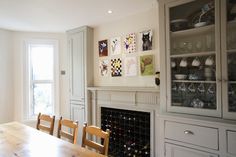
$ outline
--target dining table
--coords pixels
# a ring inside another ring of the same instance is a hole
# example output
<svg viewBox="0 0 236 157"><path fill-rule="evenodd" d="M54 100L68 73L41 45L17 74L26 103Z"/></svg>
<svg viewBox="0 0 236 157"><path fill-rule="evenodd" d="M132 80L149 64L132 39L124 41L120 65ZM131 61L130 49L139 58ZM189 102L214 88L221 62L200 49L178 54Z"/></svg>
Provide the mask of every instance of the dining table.
<svg viewBox="0 0 236 157"><path fill-rule="evenodd" d="M0 157L106 157L106 156L93 151L75 144L73 144L63 140L30 127L18 122L11 122L9 123L0 124Z"/></svg>

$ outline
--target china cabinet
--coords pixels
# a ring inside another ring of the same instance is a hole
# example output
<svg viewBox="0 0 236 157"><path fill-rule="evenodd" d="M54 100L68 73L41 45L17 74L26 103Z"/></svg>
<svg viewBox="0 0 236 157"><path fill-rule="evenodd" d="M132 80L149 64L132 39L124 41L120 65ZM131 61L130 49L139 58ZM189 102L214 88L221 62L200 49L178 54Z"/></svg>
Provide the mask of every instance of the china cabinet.
<svg viewBox="0 0 236 157"><path fill-rule="evenodd" d="M222 19L221 23L222 27L221 29L222 43L222 50L221 48L222 54L222 77L223 83L222 81L223 93L223 114L223 118L236 119L236 1L230 0L226 0L228 1L221 1L221 5L225 7L222 8Z"/></svg>
<svg viewBox="0 0 236 157"><path fill-rule="evenodd" d="M232 119L236 118L236 71L234 67L236 67L236 45L236 2L231 0L226 1L214 0L176 0L165 4L166 38L166 56L167 80L166 84L167 90L167 112L173 112L208 116L228 118Z"/></svg>
<svg viewBox="0 0 236 157"><path fill-rule="evenodd" d="M166 40L160 40L160 52L165 52L160 54L161 76L161 90L160 95L161 113L159 118L160 132L159 156L175 157L184 156L202 157L204 156L211 157L215 156L220 157L235 157L236 129L236 46L236 0L159 0L159 21L165 21L164 25L160 22L159 31L160 37Z"/></svg>
<svg viewBox="0 0 236 157"><path fill-rule="evenodd" d="M68 45L69 57L70 59L69 64L70 74L69 72L70 78L70 118L75 121L78 121L80 125L79 126L79 131L82 131L82 124L86 121L90 121L89 117L87 113L90 110L89 105L89 100L90 100L89 96L87 92L87 87L93 85L93 79L92 81L93 71L93 62L91 62L91 60L93 61L93 55L92 51L93 43L92 35L93 33L92 28L90 28L86 26L85 26L83 27L82 27L67 31ZM78 142L81 143L81 138L79 135Z"/></svg>

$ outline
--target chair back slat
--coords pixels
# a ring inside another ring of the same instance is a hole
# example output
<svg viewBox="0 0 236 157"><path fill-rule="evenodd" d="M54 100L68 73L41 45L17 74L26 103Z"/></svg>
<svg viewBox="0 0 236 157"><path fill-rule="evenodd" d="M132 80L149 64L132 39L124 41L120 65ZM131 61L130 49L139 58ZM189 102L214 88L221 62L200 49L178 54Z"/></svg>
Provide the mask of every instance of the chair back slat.
<svg viewBox="0 0 236 157"><path fill-rule="evenodd" d="M75 122L71 120L66 119L62 119L62 118L61 116L58 124L58 132L57 137L59 138L63 138L61 137L68 139L71 143L75 144L77 143L78 131L78 122ZM67 132L62 128L63 126L68 127L66 128L70 129L71 132Z"/></svg>
<svg viewBox="0 0 236 157"><path fill-rule="evenodd" d="M36 127L37 130L42 130L47 132L51 135L53 135L54 127L55 120L55 116L51 116L39 113L38 115ZM49 126L48 126L44 124L41 123L45 122L49 123Z"/></svg>
<svg viewBox="0 0 236 157"><path fill-rule="evenodd" d="M84 123L83 129L82 146L83 147L89 147L94 149L98 151L102 154L107 156L108 155L109 139L110 135L110 131L108 130L104 131L100 128L95 126L87 126L87 123ZM102 139L103 139L103 144L98 143L89 139L87 139L87 135L89 134L89 135L93 135Z"/></svg>

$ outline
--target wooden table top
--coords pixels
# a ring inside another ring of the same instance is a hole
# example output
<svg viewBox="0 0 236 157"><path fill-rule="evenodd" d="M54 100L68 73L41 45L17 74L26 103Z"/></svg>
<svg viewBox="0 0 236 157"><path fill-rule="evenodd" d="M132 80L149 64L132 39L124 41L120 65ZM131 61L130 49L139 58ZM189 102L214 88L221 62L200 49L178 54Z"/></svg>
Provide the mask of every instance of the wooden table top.
<svg viewBox="0 0 236 157"><path fill-rule="evenodd" d="M32 128L20 123L16 122L12 122L10 123L0 124L0 157L105 157L105 156L89 150L62 140Z"/></svg>

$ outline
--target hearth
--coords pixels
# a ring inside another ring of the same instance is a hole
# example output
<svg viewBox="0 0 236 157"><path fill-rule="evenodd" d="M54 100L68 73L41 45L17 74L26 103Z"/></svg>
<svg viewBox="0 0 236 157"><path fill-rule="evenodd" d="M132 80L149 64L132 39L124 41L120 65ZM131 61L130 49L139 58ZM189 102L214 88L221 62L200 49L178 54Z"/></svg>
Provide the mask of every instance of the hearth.
<svg viewBox="0 0 236 157"><path fill-rule="evenodd" d="M151 152L150 148L151 128L150 121L151 121L149 112L145 112L129 110L118 109L103 107L101 107L101 128L104 130L109 129L111 132L110 137L109 152L109 156L114 157L150 157Z"/></svg>

